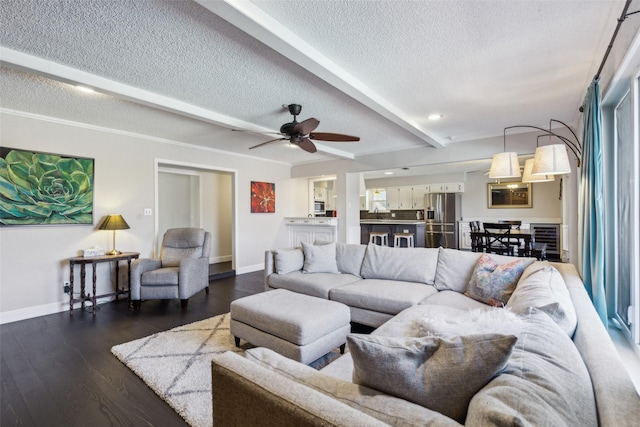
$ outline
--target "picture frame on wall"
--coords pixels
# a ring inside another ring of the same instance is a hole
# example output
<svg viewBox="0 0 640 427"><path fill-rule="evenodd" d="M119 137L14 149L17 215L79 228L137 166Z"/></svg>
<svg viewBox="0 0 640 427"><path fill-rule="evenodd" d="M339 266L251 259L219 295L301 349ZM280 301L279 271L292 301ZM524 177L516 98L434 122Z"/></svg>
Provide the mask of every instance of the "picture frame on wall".
<svg viewBox="0 0 640 427"><path fill-rule="evenodd" d="M251 213L275 213L275 200L276 195L275 188L275 183L251 181Z"/></svg>
<svg viewBox="0 0 640 427"><path fill-rule="evenodd" d="M43 225L93 225L94 187L94 159L6 147L0 147L0 226Z"/></svg>
<svg viewBox="0 0 640 427"><path fill-rule="evenodd" d="M488 208L492 209L517 208L532 208L532 188L531 183L515 182L507 182L503 183L488 183Z"/></svg>

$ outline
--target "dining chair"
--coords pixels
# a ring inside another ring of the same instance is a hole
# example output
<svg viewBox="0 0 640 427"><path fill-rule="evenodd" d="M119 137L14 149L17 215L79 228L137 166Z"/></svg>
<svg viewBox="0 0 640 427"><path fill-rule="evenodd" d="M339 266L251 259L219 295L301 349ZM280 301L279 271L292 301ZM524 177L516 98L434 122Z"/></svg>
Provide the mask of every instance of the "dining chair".
<svg viewBox="0 0 640 427"><path fill-rule="evenodd" d="M524 253L526 248L524 248L523 244L520 239L516 237L514 239L513 237L509 239L509 245L513 246L519 256ZM498 223L503 224L509 224L512 230L521 230L522 221L516 220L499 220Z"/></svg>
<svg viewBox="0 0 640 427"><path fill-rule="evenodd" d="M480 236L477 234L471 234L471 248L473 252L484 252L484 236ZM469 223L470 229L472 233L477 233L481 231L480 221L470 221Z"/></svg>
<svg viewBox="0 0 640 427"><path fill-rule="evenodd" d="M510 243L511 224L493 223L483 223L485 242L485 249L487 253L494 253L502 255L514 255L514 248Z"/></svg>

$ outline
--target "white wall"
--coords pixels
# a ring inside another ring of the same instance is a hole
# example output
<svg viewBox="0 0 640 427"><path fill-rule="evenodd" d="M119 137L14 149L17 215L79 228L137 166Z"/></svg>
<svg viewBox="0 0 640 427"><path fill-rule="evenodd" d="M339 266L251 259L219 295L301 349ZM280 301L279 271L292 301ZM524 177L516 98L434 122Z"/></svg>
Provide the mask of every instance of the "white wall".
<svg viewBox="0 0 640 427"><path fill-rule="evenodd" d="M465 183L465 191L462 197L461 215L464 221L479 220L521 220L525 222L549 222L562 223L562 203L559 197L560 182L558 176L554 182L536 183L532 184L532 208L488 209L487 183L496 181L485 176L483 172L468 173Z"/></svg>
<svg viewBox="0 0 640 427"><path fill-rule="evenodd" d="M233 224L236 236L233 249L238 273L263 269L264 250L288 245L288 240L283 221L284 216L307 215L298 208L307 202L298 200L298 184L290 178L290 166L243 156L234 156L215 151L179 144L164 143L142 137L93 128L87 128L44 118L1 112L0 117L1 124L0 146L95 158L94 226L38 226L0 227L0 323L7 322L63 310L68 306L68 296L63 293L63 281L69 278L68 258L78 255L82 249L99 245L106 248L111 247L111 233L94 229L105 214L113 212L121 213L132 228L117 232L117 245L120 250L140 252L143 257L153 256L154 232L154 216L143 216L143 208L155 206L155 164L157 159L171 160L220 168L237 174L233 185L236 193ZM276 214L250 214L250 184L251 180L275 182L277 191ZM98 264L98 294L112 291L108 263ZM79 267L75 278L78 284ZM91 279L90 267L87 276Z"/></svg>

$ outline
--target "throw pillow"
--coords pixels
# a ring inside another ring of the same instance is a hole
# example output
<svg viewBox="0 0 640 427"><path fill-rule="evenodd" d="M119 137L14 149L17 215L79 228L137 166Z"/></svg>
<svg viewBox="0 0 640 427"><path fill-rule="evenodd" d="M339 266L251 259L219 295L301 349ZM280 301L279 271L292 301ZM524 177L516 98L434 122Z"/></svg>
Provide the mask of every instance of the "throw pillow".
<svg viewBox="0 0 640 427"><path fill-rule="evenodd" d="M338 242L336 245L336 258L338 270L342 273L349 274L359 277L361 277L361 269L367 246L360 244L347 244ZM326 245L332 242L316 240L313 244L318 245Z"/></svg>
<svg viewBox="0 0 640 427"><path fill-rule="evenodd" d="M339 273L336 260L336 244L332 243L318 246L302 242L302 247L304 255L303 273Z"/></svg>
<svg viewBox="0 0 640 427"><path fill-rule="evenodd" d="M459 422L464 423L469 402L475 394L504 368L516 342L517 338L511 335L485 334L452 337L447 339L435 337L385 337L370 335L351 334L346 338L354 362L353 383L364 385L410 401L445 415Z"/></svg>
<svg viewBox="0 0 640 427"><path fill-rule="evenodd" d="M301 248L295 248L291 249L277 249L275 252L275 267L277 274L286 274L294 271L298 271L302 270L304 262L304 256Z"/></svg>
<svg viewBox="0 0 640 427"><path fill-rule="evenodd" d="M467 289L465 295L478 301L495 306L502 306L507 303L517 284L526 266L526 261L517 259L508 263L500 265L489 256L484 253L478 260Z"/></svg>
<svg viewBox="0 0 640 427"><path fill-rule="evenodd" d="M371 279L394 280L430 284L434 284L438 259L438 249L432 248L399 248L376 245L369 242L362 266L362 277L366 279Z"/></svg>
<svg viewBox="0 0 640 427"><path fill-rule="evenodd" d="M528 274L533 265L526 269L513 294L505 306L519 314L527 314L530 307L537 308L551 317L569 337L573 336L577 325L577 316L568 290L560 273L553 266L547 266Z"/></svg>
<svg viewBox="0 0 640 427"><path fill-rule="evenodd" d="M478 260L483 254L474 252L470 252L453 249L439 248L439 252L435 280L435 287L439 290L451 290L461 293L465 292L471 279ZM492 255L492 259L499 264L503 264L511 262L516 258L510 256ZM533 258L518 258L525 262L527 266L533 263L537 259Z"/></svg>

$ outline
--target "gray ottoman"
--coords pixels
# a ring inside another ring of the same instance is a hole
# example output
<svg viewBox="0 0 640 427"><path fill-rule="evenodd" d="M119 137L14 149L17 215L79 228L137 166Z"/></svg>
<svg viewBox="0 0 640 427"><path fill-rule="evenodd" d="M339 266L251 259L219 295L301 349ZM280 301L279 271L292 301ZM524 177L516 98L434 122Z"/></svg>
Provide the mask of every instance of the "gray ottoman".
<svg viewBox="0 0 640 427"><path fill-rule="evenodd" d="M259 347L266 347L296 361L308 364L338 347L343 353L347 335L350 333L350 310L345 304L280 289L276 289L236 300L231 303L230 316L231 314L230 331L235 338L236 345L239 345L241 339Z"/></svg>

